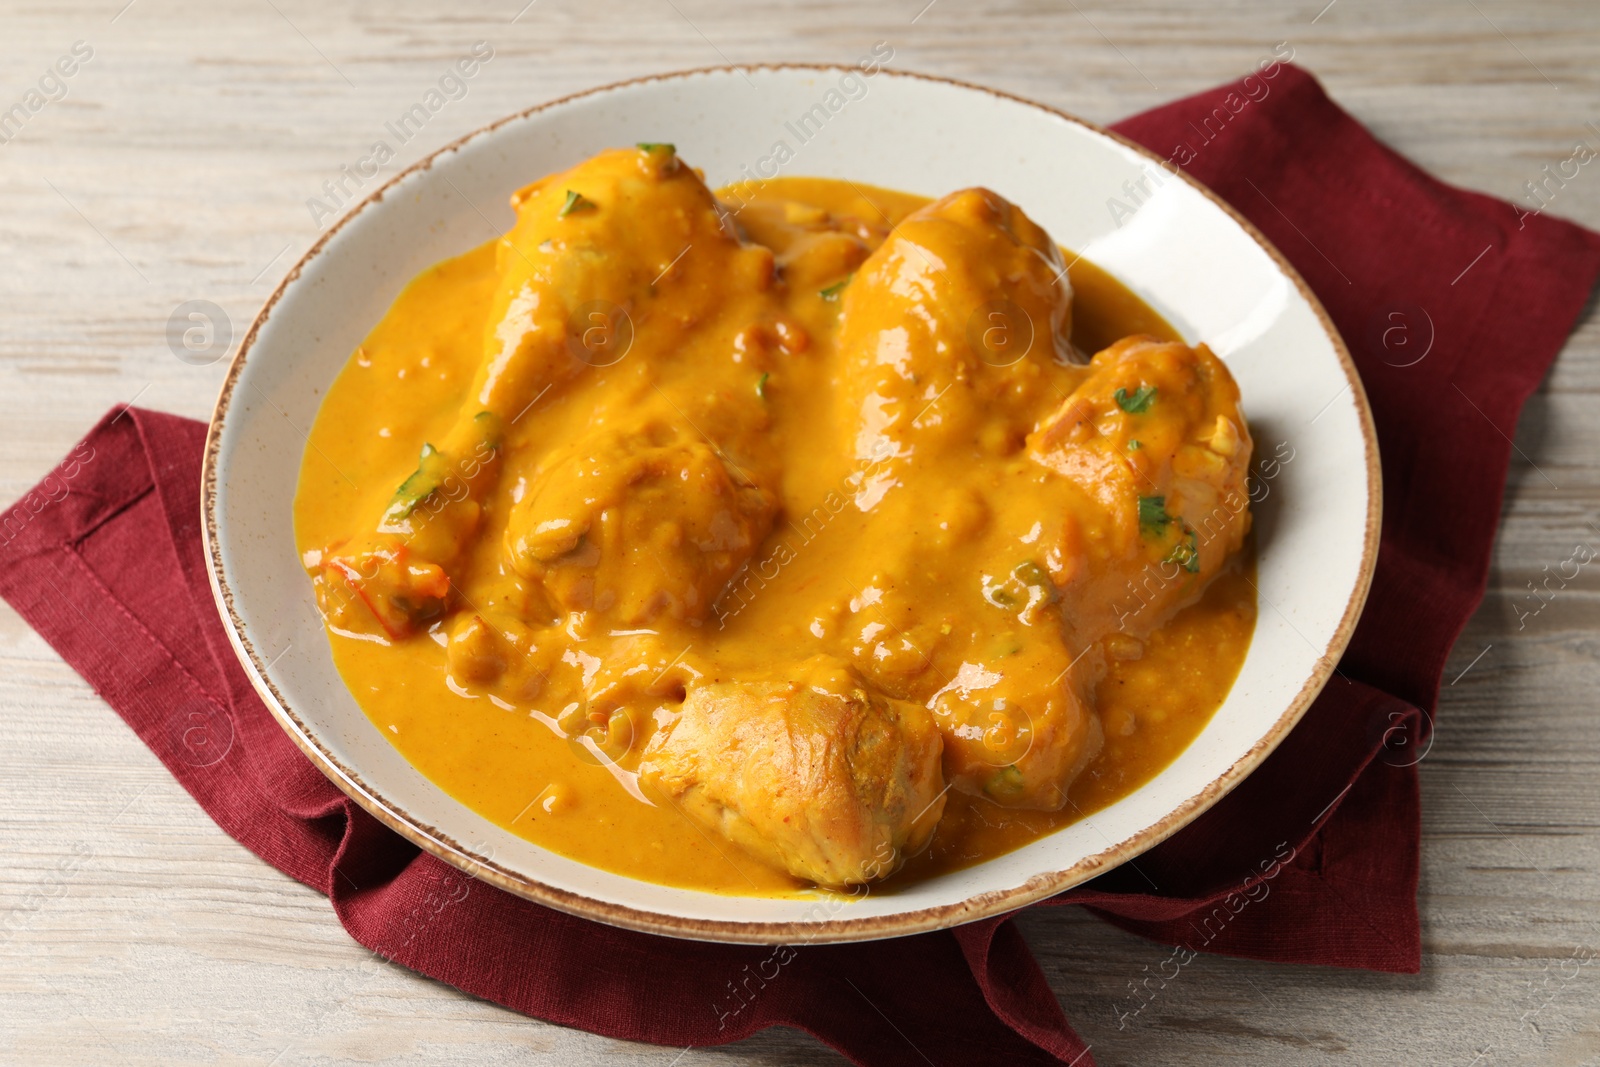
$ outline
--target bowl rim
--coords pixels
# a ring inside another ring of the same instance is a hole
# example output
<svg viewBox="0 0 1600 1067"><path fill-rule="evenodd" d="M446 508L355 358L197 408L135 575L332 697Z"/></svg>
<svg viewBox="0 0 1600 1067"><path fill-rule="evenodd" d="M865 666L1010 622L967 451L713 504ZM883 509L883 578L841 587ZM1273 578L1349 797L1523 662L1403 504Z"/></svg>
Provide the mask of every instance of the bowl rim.
<svg viewBox="0 0 1600 1067"><path fill-rule="evenodd" d="M1014 911L1067 890L1144 853L1196 819L1239 784L1279 746L1330 679L1353 634L1369 592L1377 558L1382 512L1382 479L1376 432L1365 390L1345 342L1319 299L1296 269L1260 230L1218 195L1180 168L1175 175L1218 207L1260 247L1307 302L1333 348L1352 395L1363 440L1368 498L1360 569L1340 620L1305 682L1277 721L1225 771L1153 824L1061 870L1038 874L1017 886L978 893L958 902L866 918L833 917L816 921L750 921L692 918L604 901L546 884L483 856L385 798L323 746L285 701L267 674L268 663L245 635L223 564L217 514L220 442L235 389L260 330L280 298L345 225L368 209L413 173L431 168L439 158L506 125L572 101L637 85L751 70L837 72L855 70L850 64L782 62L714 65L634 77L571 93L505 116L445 144L395 174L339 217L296 262L259 309L231 361L209 422L202 464L201 525L208 578L230 641L259 697L299 749L344 793L389 828L427 852L504 891L572 915L639 932L692 940L746 944L837 943L883 939L943 929ZM1159 166L1159 155L1108 128L1019 95L954 78L885 67L879 74L952 86L1025 105L1108 138Z"/></svg>

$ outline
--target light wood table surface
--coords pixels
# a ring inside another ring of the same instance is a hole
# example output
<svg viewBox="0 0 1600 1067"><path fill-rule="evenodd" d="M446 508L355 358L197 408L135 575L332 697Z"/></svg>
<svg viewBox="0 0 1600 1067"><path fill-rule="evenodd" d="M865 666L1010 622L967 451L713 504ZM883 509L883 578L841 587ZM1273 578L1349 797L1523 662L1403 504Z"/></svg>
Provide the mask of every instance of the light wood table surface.
<svg viewBox="0 0 1600 1067"><path fill-rule="evenodd" d="M191 298L217 302L241 334L260 302L319 232L305 204L478 39L492 43L495 58L399 154L386 173L494 118L547 99L635 75L732 61L852 61L887 40L897 67L972 79L1105 122L1239 75L1282 41L1376 134L1443 178L1511 199L1582 139L1599 148L1600 6L1593 0L1348 0L1173 2L917 0L726 5L690 0L494 0L352 6L293 0L69 0L47 3L0 2L0 108L9 107L79 40L94 54L0 151L0 502L18 498L117 400L206 418L226 364L198 367L174 359L164 335L172 309ZM1059 998L1102 1064L1335 1063L1600 1064L1600 967L1576 964L1600 949L1600 564L1592 564L1548 603L1532 600L1527 586L1600 534L1600 325L1591 312L1522 419L1488 598L1453 654L1433 748L1423 763L1423 973L1406 978L1200 957L1124 1030L1112 1007L1165 950L1067 908L1021 919ZM685 1051L617 1042L527 1019L392 966L372 972L323 899L259 861L215 827L125 726L8 608L0 607L0 918L21 910L0 950L0 1062L9 1064L622 1063L674 1065L842 1063L803 1033L776 1030L727 1048ZM1600 228L1600 163L1562 189L1549 210ZM86 857L69 876L56 873L67 855Z"/></svg>

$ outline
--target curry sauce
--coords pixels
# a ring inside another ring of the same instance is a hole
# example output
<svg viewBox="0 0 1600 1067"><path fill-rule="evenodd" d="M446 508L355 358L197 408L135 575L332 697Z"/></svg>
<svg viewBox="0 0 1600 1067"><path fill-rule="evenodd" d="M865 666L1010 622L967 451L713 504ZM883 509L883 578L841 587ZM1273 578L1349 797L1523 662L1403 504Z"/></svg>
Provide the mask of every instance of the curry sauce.
<svg viewBox="0 0 1600 1067"><path fill-rule="evenodd" d="M1248 647L1256 616L1243 482L1251 446L1231 379L1209 351L1188 348L1153 310L1085 258L1067 259L1019 209L980 189L933 201L842 181L788 178L709 194L668 145L613 152L518 192L513 231L417 276L353 355L324 400L303 458L294 521L340 672L371 721L433 782L492 821L560 854L635 878L716 892L774 894L871 881L892 888L997 856L1105 806L1147 781L1191 742L1226 696Z"/></svg>

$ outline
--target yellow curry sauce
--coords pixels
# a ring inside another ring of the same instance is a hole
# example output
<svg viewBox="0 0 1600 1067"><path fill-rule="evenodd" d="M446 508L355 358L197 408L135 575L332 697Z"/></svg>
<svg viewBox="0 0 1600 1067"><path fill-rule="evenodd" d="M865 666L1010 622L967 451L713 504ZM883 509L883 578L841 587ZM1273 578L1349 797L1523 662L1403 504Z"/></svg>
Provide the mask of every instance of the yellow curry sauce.
<svg viewBox="0 0 1600 1067"><path fill-rule="evenodd" d="M448 793L525 838L585 863L654 882L718 892L773 894L887 878L886 890L1000 854L1105 806L1153 776L1192 740L1223 700L1243 660L1256 617L1242 480L1251 448L1231 381L1209 353L1184 348L1159 316L1087 259L1066 263L1037 227L995 195L971 190L937 202L840 181L789 178L720 193L733 224L704 213L698 180L665 145L606 154L518 193L519 223L508 235L427 270L407 287L329 389L303 458L295 516L297 542L315 579L337 666L366 713L407 759ZM726 786L727 765L796 758L750 724L772 713L785 745L808 729L849 731L854 746L815 773L834 792L761 808L788 778ZM564 341L540 350L526 339L543 329Z"/></svg>

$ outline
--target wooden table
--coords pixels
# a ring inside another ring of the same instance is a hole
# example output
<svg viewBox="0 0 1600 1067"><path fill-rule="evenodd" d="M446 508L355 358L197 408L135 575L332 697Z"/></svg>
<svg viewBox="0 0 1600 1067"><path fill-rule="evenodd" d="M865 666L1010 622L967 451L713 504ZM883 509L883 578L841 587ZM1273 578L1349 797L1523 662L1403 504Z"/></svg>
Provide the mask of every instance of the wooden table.
<svg viewBox="0 0 1600 1067"><path fill-rule="evenodd" d="M758 12L693 0L468 0L341 7L304 0L259 0L227 6L188 0L5 1L0 17L0 107L8 107L80 40L93 54L0 151L0 501L19 497L117 400L206 418L226 364L198 367L175 359L164 337L169 314L187 299L216 301L241 333L260 301L319 232L305 204L478 39L492 43L495 59L390 164L388 172L494 118L549 98L642 73L736 61L850 61L886 40L899 67L977 80L1104 122L1238 75L1282 41L1379 135L1443 178L1510 198L1581 139L1600 145L1600 7L1591 0L1415 0L1140 2L771 2ZM1535 615L1528 584L1600 533L1600 335L1591 313L1522 419L1488 598L1452 657L1433 750L1422 763L1424 972L1404 978L1201 957L1125 1030L1117 1029L1111 1007L1164 950L1067 908L1021 919L1061 1000L1102 1064L1321 1063L1600 1064L1600 969L1569 962L1600 947L1600 564L1592 564ZM23 909L0 953L0 1060L9 1063L459 1063L824 1064L841 1058L802 1034L774 1030L733 1047L690 1051L626 1044L529 1020L392 966L371 973L322 898L263 864L215 827L123 724L7 607L0 610L0 916ZM1600 164L1563 188L1549 209L1600 228Z"/></svg>

